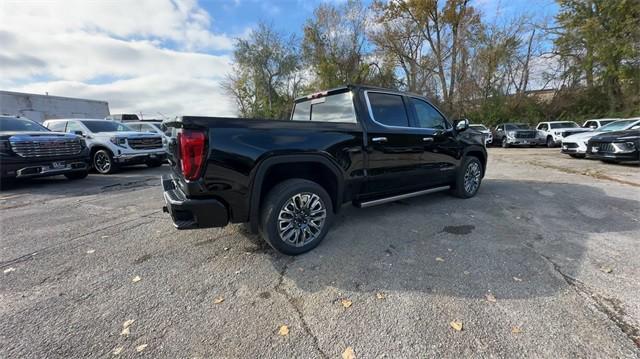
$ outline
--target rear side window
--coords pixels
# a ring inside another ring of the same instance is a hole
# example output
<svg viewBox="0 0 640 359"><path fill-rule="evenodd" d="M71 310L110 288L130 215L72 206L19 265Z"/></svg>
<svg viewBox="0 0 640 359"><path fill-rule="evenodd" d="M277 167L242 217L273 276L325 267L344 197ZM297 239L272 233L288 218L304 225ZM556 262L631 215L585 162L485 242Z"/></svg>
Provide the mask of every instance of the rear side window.
<svg viewBox="0 0 640 359"><path fill-rule="evenodd" d="M66 121L58 121L54 122L48 123L47 127L52 131L57 132L65 132Z"/></svg>
<svg viewBox="0 0 640 359"><path fill-rule="evenodd" d="M399 95L389 94L383 93L369 92L368 97L372 116L375 121L383 125L390 126L408 127L409 123L408 118L402 97Z"/></svg>
<svg viewBox="0 0 640 359"><path fill-rule="evenodd" d="M317 122L357 123L351 92L345 92L324 97L317 98L297 103L294 110L292 120L297 121L305 121L309 120Z"/></svg>

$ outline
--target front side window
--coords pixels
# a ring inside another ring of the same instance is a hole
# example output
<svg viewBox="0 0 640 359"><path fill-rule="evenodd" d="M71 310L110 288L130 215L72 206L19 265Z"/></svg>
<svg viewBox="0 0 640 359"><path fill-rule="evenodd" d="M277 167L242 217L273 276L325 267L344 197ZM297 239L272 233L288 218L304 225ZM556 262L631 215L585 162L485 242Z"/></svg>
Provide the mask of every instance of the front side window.
<svg viewBox="0 0 640 359"><path fill-rule="evenodd" d="M422 128L439 129L445 129L449 127L444 117L432 106L426 102L422 100L414 98L410 98L410 101L414 107L417 115L418 127Z"/></svg>
<svg viewBox="0 0 640 359"><path fill-rule="evenodd" d="M50 130L33 121L26 119L21 118L5 117L0 117L0 131L40 131L44 132Z"/></svg>
<svg viewBox="0 0 640 359"><path fill-rule="evenodd" d="M83 132L84 134L84 130L81 125L73 121L70 121L68 124L66 132L73 133L74 133L77 131Z"/></svg>
<svg viewBox="0 0 640 359"><path fill-rule="evenodd" d="M402 97L399 95L371 92L367 94L372 114L374 121L386 126L407 127L409 126L408 118Z"/></svg>
<svg viewBox="0 0 640 359"><path fill-rule="evenodd" d="M131 131L131 129L125 125L121 123L113 121L106 120L104 121L81 121L90 131L94 133L107 132L116 132Z"/></svg>
<svg viewBox="0 0 640 359"><path fill-rule="evenodd" d="M54 122L48 123L47 126L49 129L50 130L56 132L65 132L66 122L67 121L56 121Z"/></svg>

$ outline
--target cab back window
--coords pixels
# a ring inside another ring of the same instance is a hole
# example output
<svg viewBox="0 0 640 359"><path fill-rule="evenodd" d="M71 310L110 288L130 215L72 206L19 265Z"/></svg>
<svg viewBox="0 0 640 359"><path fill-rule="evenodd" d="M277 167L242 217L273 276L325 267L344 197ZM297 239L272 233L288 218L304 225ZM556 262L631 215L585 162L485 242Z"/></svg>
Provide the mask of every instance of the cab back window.
<svg viewBox="0 0 640 359"><path fill-rule="evenodd" d="M296 103L293 115L291 120L298 121L313 121L328 122L353 123L357 123L351 92L345 92L328 96L308 100Z"/></svg>

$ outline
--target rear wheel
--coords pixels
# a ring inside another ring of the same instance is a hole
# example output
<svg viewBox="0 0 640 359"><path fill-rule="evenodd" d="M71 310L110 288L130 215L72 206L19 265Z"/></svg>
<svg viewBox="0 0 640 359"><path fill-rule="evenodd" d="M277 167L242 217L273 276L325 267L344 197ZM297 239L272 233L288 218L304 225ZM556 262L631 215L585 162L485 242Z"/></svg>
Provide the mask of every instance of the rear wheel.
<svg viewBox="0 0 640 359"><path fill-rule="evenodd" d="M275 249L287 255L296 255L309 251L318 245L325 237L329 229L333 215L331 198L323 187L314 182L303 179L291 179L282 182L271 189L264 202L261 213L260 226L260 233L264 240Z"/></svg>
<svg viewBox="0 0 640 359"><path fill-rule="evenodd" d="M101 149L95 152L93 156L93 166L96 170L98 172L102 174L109 174L113 173L117 170L116 165L114 162L113 157L109 151Z"/></svg>
<svg viewBox="0 0 640 359"><path fill-rule="evenodd" d="M65 177L71 180L75 180L82 179L86 178L88 175L88 171L84 171L80 172L73 172L64 174Z"/></svg>
<svg viewBox="0 0 640 359"><path fill-rule="evenodd" d="M483 172L482 165L479 159L475 157L465 157L461 166L461 167L456 176L456 182L452 187L452 191L454 195L460 198L471 198L476 194L480 186Z"/></svg>

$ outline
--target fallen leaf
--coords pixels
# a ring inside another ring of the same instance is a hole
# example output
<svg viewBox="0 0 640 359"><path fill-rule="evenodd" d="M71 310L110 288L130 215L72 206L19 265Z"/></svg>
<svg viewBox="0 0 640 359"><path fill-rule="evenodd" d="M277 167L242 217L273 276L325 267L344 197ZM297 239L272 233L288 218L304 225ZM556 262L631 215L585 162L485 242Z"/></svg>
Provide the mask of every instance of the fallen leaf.
<svg viewBox="0 0 640 359"><path fill-rule="evenodd" d="M116 356L120 354L121 354L124 349L124 347L118 347L113 350L112 354Z"/></svg>
<svg viewBox="0 0 640 359"><path fill-rule="evenodd" d="M384 300L386 297L385 293L381 292L380 292L376 293L376 295L377 299L382 300Z"/></svg>
<svg viewBox="0 0 640 359"><path fill-rule="evenodd" d="M299 267L298 269L300 272L304 272L304 268L303 267Z"/></svg>
<svg viewBox="0 0 640 359"><path fill-rule="evenodd" d="M521 327L520 329L518 326L514 326L511 331L513 334L517 334L522 333Z"/></svg>
<svg viewBox="0 0 640 359"><path fill-rule="evenodd" d="M514 281L521 282L522 282L522 279L518 277L514 277L516 276L513 277Z"/></svg>
<svg viewBox="0 0 640 359"><path fill-rule="evenodd" d="M490 293L489 293L485 295L487 301L493 303L497 302L496 301L496 299L494 295Z"/></svg>
<svg viewBox="0 0 640 359"><path fill-rule="evenodd" d="M450 321L450 325L454 330L458 331L462 331L463 329L463 325L462 321L456 319L451 322Z"/></svg>
<svg viewBox="0 0 640 359"><path fill-rule="evenodd" d="M415 233L419 233L419 231L414 229L412 229L411 232Z"/></svg>
<svg viewBox="0 0 640 359"><path fill-rule="evenodd" d="M610 273L614 270L612 268L608 267L604 266L606 267L601 267L600 270L605 273Z"/></svg>
<svg viewBox="0 0 640 359"><path fill-rule="evenodd" d="M223 249L224 251L228 251L229 249L229 247L224 247Z"/></svg>
<svg viewBox="0 0 640 359"><path fill-rule="evenodd" d="M471 273L468 271L463 271L464 276L465 275L469 275Z"/></svg>
<svg viewBox="0 0 640 359"><path fill-rule="evenodd" d="M356 357L354 349L350 346L349 345L342 353L342 358L345 359L355 359Z"/></svg>
<svg viewBox="0 0 640 359"><path fill-rule="evenodd" d="M444 262L444 259L441 257L436 257L435 260L440 262Z"/></svg>
<svg viewBox="0 0 640 359"><path fill-rule="evenodd" d="M104 238L102 239L107 238L110 236L106 235L102 235L101 238Z"/></svg>
<svg viewBox="0 0 640 359"><path fill-rule="evenodd" d="M128 336L130 334L130 330L129 327L125 327L125 329L124 327L120 334L122 336Z"/></svg>
<svg viewBox="0 0 640 359"><path fill-rule="evenodd" d="M352 305L352 301L349 299L343 298L342 300L341 298L341 303L344 308L348 308Z"/></svg>
<svg viewBox="0 0 640 359"><path fill-rule="evenodd" d="M147 344L142 344L137 346L136 347L136 351L138 352L142 352L147 346Z"/></svg>
<svg viewBox="0 0 640 359"><path fill-rule="evenodd" d="M134 319L130 319L126 321L123 324L123 328L127 328L132 325L135 321Z"/></svg>
<svg viewBox="0 0 640 359"><path fill-rule="evenodd" d="M281 336L287 336L289 333L289 329L287 325L281 325L279 329L278 334Z"/></svg>
<svg viewBox="0 0 640 359"><path fill-rule="evenodd" d="M221 296L217 296L219 297L214 298L213 303L216 304L222 304L220 303L224 302L224 298Z"/></svg>
<svg viewBox="0 0 640 359"><path fill-rule="evenodd" d="M141 277L139 276L135 276L132 280L133 283L139 282L141 279Z"/></svg>
<svg viewBox="0 0 640 359"><path fill-rule="evenodd" d="M11 267L8 268L3 271L4 274L12 273L11 272L15 271L15 268Z"/></svg>
<svg viewBox="0 0 640 359"><path fill-rule="evenodd" d="M95 253L95 250L93 249L88 250L86 252L87 254L91 254Z"/></svg>

